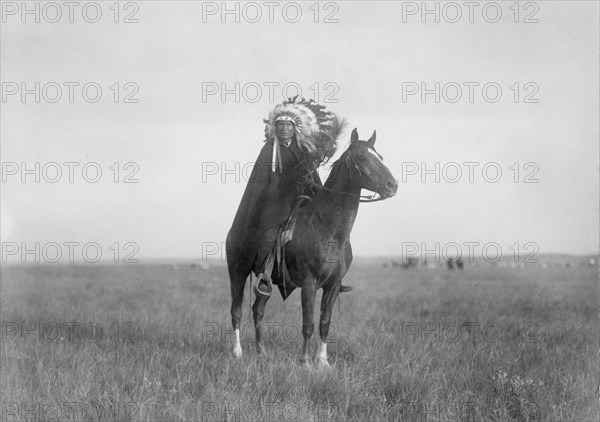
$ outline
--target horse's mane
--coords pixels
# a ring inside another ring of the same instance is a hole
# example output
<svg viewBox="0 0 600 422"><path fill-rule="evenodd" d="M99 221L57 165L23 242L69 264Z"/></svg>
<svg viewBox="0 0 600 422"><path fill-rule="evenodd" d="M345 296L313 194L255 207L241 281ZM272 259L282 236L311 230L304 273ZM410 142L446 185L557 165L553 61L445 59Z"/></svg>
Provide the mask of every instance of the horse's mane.
<svg viewBox="0 0 600 422"><path fill-rule="evenodd" d="M351 144L352 143L348 142L343 153L341 155L333 164L331 170L327 179L324 185L326 187L331 188L333 183L337 180L341 166L346 162L348 155L351 149Z"/></svg>

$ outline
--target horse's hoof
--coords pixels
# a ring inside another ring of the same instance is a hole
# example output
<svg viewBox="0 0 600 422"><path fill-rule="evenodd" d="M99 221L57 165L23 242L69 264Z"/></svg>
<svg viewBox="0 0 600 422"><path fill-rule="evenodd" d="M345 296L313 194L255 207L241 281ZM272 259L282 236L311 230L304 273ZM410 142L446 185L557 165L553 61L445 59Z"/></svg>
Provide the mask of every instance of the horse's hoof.
<svg viewBox="0 0 600 422"><path fill-rule="evenodd" d="M303 356L300 361L301 365L306 368L310 368L311 366L311 361L309 357Z"/></svg>
<svg viewBox="0 0 600 422"><path fill-rule="evenodd" d="M328 363L327 359L318 359L318 365L319 369L330 369L331 367L332 366Z"/></svg>
<svg viewBox="0 0 600 422"><path fill-rule="evenodd" d="M257 352L258 356L267 356L267 353L265 348L263 347L265 346L259 345L261 346L257 346Z"/></svg>
<svg viewBox="0 0 600 422"><path fill-rule="evenodd" d="M242 350L241 345L236 345L235 347L234 345L233 353L234 357L238 359L242 357Z"/></svg>

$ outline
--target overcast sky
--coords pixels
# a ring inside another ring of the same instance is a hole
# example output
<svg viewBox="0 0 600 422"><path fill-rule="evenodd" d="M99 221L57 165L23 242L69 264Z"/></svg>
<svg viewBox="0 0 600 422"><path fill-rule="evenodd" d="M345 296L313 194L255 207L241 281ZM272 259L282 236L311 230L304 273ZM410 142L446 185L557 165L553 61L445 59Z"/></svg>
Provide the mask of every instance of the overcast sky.
<svg viewBox="0 0 600 422"><path fill-rule="evenodd" d="M26 245L71 242L98 242L106 259L115 241L123 255L126 241L137 244L136 258L200 258L204 247L223 243L246 185L247 165L254 162L264 140L263 118L283 97L283 86L289 84L289 96L299 87L305 97L315 97L355 126L364 140L377 130L377 148L400 183L397 196L382 202L361 205L351 238L355 255L398 255L411 244L431 249L457 242L497 243L508 256L514 244L541 252L592 253L598 250L599 130L598 2L521 2L517 11L512 1L493 4L482 2L471 11L461 3L427 3L432 10L439 7L439 24L434 14L422 15L421 2L338 2L319 5L318 16L312 2L299 3L302 16L296 23L296 7L279 1L269 23L269 8L262 3L239 3L239 24L233 14L222 16L218 3L143 1L120 6L118 17L107 1L97 23L95 7L74 9L71 24L67 5L58 10L40 6L40 23L35 23L35 14L22 15L21 2L3 2L1 40L2 236L3 241ZM86 177L94 179L97 166L103 170L97 183L86 182L81 172L87 162ZM34 173L22 175L21 162L32 170L39 163L39 184ZM235 92L237 82L239 99L232 92L221 98L222 87ZM40 102L36 103L34 83L39 82ZM58 163L64 174L58 179L53 163ZM70 184L68 162L72 162L74 182ZM339 145L342 151L350 138L348 132ZM269 83L273 86L274 100L269 99ZM99 86L103 95L92 103ZM23 87L34 92L21 97ZM69 85L73 90L73 103L69 99ZM123 183L126 176L138 183Z"/></svg>

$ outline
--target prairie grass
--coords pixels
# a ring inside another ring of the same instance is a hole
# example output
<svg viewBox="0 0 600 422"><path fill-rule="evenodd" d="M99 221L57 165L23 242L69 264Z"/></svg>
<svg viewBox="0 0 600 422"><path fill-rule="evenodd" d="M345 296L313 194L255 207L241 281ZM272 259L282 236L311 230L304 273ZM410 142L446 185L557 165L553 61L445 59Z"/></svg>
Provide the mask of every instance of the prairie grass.
<svg viewBox="0 0 600 422"><path fill-rule="evenodd" d="M48 266L3 266L1 301L2 335L1 352L2 420L83 420L190 421L219 420L462 421L598 421L598 269L584 266L512 269L480 265L453 272L442 269L403 270L382 267L380 259L358 259L343 282L356 287L353 293L343 294L334 311L328 352L331 369L300 366L301 310L298 291L284 303L278 295L268 302L265 317L267 325L266 356L256 355L248 304L245 300L242 334L243 358L236 361L231 354L233 338L229 312L229 283L225 265L215 264L208 271L194 265Z"/></svg>

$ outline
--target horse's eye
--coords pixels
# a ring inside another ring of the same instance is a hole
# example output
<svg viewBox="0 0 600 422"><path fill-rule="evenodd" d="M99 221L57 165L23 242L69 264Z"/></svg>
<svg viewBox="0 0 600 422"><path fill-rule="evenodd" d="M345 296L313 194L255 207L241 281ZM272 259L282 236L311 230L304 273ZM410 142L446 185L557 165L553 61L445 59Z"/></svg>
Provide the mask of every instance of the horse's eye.
<svg viewBox="0 0 600 422"><path fill-rule="evenodd" d="M364 156L358 156L359 160L361 161L365 161L366 159L366 157Z"/></svg>

